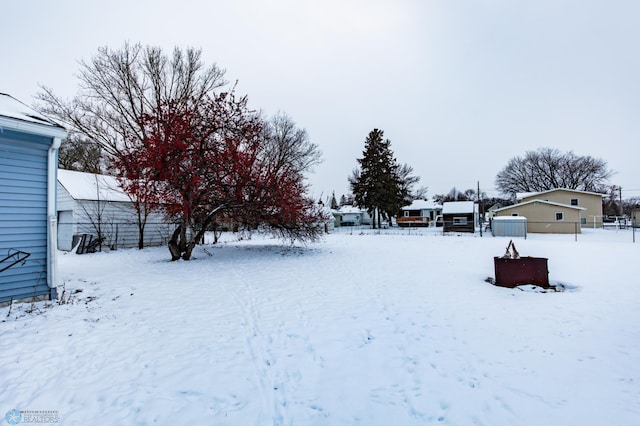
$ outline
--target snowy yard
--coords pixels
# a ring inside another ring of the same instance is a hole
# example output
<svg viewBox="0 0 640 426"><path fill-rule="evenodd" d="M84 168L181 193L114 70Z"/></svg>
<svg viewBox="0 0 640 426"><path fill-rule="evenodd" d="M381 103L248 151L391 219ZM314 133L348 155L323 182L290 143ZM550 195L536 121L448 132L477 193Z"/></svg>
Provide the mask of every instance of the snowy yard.
<svg viewBox="0 0 640 426"><path fill-rule="evenodd" d="M566 292L542 293L495 287L483 281L493 274L493 256L503 255L509 239L486 236L443 236L428 229L408 232L397 228L377 233L343 230L327 236L318 244L290 247L264 236L240 241L226 234L222 244L198 247L191 262L169 262L166 247L86 255L60 254L59 264L67 295L77 289L69 305L23 304L0 308L0 410L56 410L62 425L118 424L315 425L635 425L640 417L640 242L632 244L631 231L587 230L574 241L574 235L534 235L514 241L521 255L549 257L550 281L567 285Z"/></svg>

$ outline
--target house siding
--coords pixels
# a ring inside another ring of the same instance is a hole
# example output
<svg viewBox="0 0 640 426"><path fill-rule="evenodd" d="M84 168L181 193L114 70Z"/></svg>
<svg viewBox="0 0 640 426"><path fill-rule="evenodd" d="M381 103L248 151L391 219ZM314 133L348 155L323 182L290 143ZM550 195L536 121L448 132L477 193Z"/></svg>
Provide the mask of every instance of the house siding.
<svg viewBox="0 0 640 426"><path fill-rule="evenodd" d="M587 209L581 213L581 219L585 219L583 226L596 227L602 227L602 195L579 191L572 191L560 189L539 194L527 196L522 198L522 202L530 201L535 199L539 199L567 205L571 205L571 200L575 199L579 200L577 206Z"/></svg>
<svg viewBox="0 0 640 426"><path fill-rule="evenodd" d="M474 213L453 213L449 214L443 214L443 232L462 232L475 233L475 222L474 224L475 217ZM459 224L455 223L457 218L462 218L466 219L466 224Z"/></svg>
<svg viewBox="0 0 640 426"><path fill-rule="evenodd" d="M500 217L511 216L516 214L527 218L527 233L550 233L567 234L580 233L581 229L580 222L581 214L580 210L559 206L555 206L536 202L524 205L516 205L505 208L496 213L494 217ZM565 218L561 221L555 221L555 212L562 212Z"/></svg>
<svg viewBox="0 0 640 426"><path fill-rule="evenodd" d="M97 237L99 228L105 240L102 245L113 249L124 248L137 248L139 235L135 209L132 203L113 201L75 200L59 182L57 188L58 200L58 215L60 219L58 226L58 249L63 250L72 250L73 236L87 234ZM167 222L162 212L154 211L149 214L144 231L144 246L156 246L166 244L175 228L173 224Z"/></svg>
<svg viewBox="0 0 640 426"><path fill-rule="evenodd" d="M0 260L17 250L31 254L26 260L0 273L0 303L20 299L49 294L50 290L47 284L47 170L48 150L53 140L49 137L27 134L7 129L0 129ZM0 264L0 270L10 263Z"/></svg>

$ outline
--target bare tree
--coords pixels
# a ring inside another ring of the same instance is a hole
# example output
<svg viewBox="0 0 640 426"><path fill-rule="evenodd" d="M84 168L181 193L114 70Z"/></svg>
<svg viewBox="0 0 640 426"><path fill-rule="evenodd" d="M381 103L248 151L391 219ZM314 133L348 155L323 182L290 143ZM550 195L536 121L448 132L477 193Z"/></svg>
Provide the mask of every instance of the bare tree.
<svg viewBox="0 0 640 426"><path fill-rule="evenodd" d="M79 133L95 143L112 159L122 159L124 154L147 138L144 118L160 110L162 105L169 103L186 106L201 103L217 89L225 85L223 70L214 65L206 67L201 60L201 50L175 48L171 56L167 56L159 47L126 44L120 50L112 50L105 46L98 49L98 53L90 62L80 61L79 82L80 90L72 100L65 100L55 95L52 89L44 87L37 97L40 103L37 107L40 111L59 120L75 133ZM138 226L140 230L140 248L143 244L144 228L149 211L157 206L144 196L150 193L144 183L140 183L140 190L129 191L138 215Z"/></svg>
<svg viewBox="0 0 640 426"><path fill-rule="evenodd" d="M209 94L226 83L223 78L225 72L214 65L207 68L201 62L201 50L175 48L170 58L158 47L126 44L119 50L112 50L105 46L98 49L98 54L89 62L81 61L79 74L80 92L70 101L57 97L50 88L43 87L37 98L42 104L37 107L40 111L61 121L71 129L84 135L99 145L110 155L117 156L128 140L142 140L145 136L145 129L142 123L143 117L156 111L162 103L168 101L186 104L201 101Z"/></svg>
<svg viewBox="0 0 640 426"><path fill-rule="evenodd" d="M405 163L400 165L396 171L399 183L399 202L401 207L411 204L412 201L419 199L426 199L428 188L424 186L415 188L421 179L419 176L413 175L414 170L413 167Z"/></svg>
<svg viewBox="0 0 640 426"><path fill-rule="evenodd" d="M63 141L59 150L58 163L61 168L65 169L98 174L102 173L104 167L102 155L102 151L99 145L77 134L73 134Z"/></svg>
<svg viewBox="0 0 640 426"><path fill-rule="evenodd" d="M579 156L570 151L565 154L556 149L547 148L540 148L535 151L527 151L524 157L515 157L510 160L505 168L499 172L496 178L496 187L505 194L513 194L521 192L543 191L558 188L563 188L596 192L602 191L605 187L606 181L615 173L607 168L606 161L588 156Z"/></svg>
<svg viewBox="0 0 640 426"><path fill-rule="evenodd" d="M305 129L298 128L292 118L283 112L279 112L269 120L265 122L263 133L266 143L264 152L266 156L265 160L277 169L281 169L285 167L291 167L295 173L302 173L311 171L313 167L322 161L322 155L317 145L311 142Z"/></svg>

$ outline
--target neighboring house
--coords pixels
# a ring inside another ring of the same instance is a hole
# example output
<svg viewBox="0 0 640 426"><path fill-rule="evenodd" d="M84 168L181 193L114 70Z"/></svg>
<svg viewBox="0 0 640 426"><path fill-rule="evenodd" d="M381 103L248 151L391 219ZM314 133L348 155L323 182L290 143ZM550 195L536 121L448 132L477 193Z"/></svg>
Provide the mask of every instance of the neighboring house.
<svg viewBox="0 0 640 426"><path fill-rule="evenodd" d="M113 249L138 247L139 236L137 215L134 203L120 187L117 179L112 176L94 174L60 169L58 173L57 195L58 199L57 211L58 217L58 249L67 251L72 250L82 234L87 234L95 238L102 237L104 240L102 245ZM175 226L166 221L162 211L158 210L149 213L144 230L144 246L161 245L167 243Z"/></svg>
<svg viewBox="0 0 640 426"><path fill-rule="evenodd" d="M524 216L527 220L527 233L581 233L581 220L582 214L586 211L585 207L574 206L538 199L528 201L509 206L496 210L493 220L499 217L510 216Z"/></svg>
<svg viewBox="0 0 640 426"><path fill-rule="evenodd" d="M341 206L337 209L331 211L335 219L334 223L335 227L346 226L358 226L362 224L362 210L358 208L351 206Z"/></svg>
<svg viewBox="0 0 640 426"><path fill-rule="evenodd" d="M331 211L334 217L334 227L347 226L353 226L368 225L372 224L372 219L366 210L353 206L346 206L341 206L337 209Z"/></svg>
<svg viewBox="0 0 640 426"><path fill-rule="evenodd" d="M518 202L522 203L533 200L541 200L576 207L582 207L581 215L579 219L580 224L584 226L597 227L602 227L602 219L603 215L602 202L603 194L576 190L559 188L541 192L527 193L517 194L516 198ZM532 217L527 219L531 221Z"/></svg>
<svg viewBox="0 0 640 426"><path fill-rule="evenodd" d="M442 214L442 205L434 201L420 200L414 200L411 205L401 208L401 215L396 220L399 227L420 226L428 226L431 224L435 223L436 217Z"/></svg>
<svg viewBox="0 0 640 426"><path fill-rule="evenodd" d="M494 218L495 212L496 210L501 208L504 207L501 203L497 203L493 205L486 211L485 218L486 219L491 219L493 216Z"/></svg>
<svg viewBox="0 0 640 426"><path fill-rule="evenodd" d="M444 225L443 226L443 232L475 232L475 224L477 221L477 205L472 201L456 201L452 202L443 202L442 212Z"/></svg>
<svg viewBox="0 0 640 426"><path fill-rule="evenodd" d="M56 186L57 154L61 141L67 136L64 128L6 94L0 94L0 305L16 300L54 298L57 284L56 247Z"/></svg>

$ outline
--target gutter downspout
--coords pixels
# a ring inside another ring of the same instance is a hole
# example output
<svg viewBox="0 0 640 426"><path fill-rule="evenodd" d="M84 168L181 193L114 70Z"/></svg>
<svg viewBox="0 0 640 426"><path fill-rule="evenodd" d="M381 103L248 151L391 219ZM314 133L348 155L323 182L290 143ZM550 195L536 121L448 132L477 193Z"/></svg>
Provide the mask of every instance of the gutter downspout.
<svg viewBox="0 0 640 426"><path fill-rule="evenodd" d="M51 300L57 298L56 289L58 284L57 269L57 211L56 202L58 157L57 159L57 153L62 141L61 137L54 137L53 142L48 151L47 195L47 218L48 222L47 233L47 253L48 257L47 268L47 284L51 291Z"/></svg>

